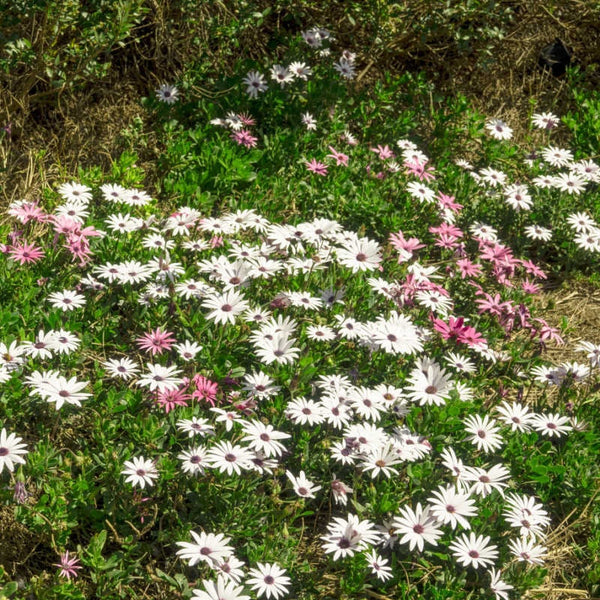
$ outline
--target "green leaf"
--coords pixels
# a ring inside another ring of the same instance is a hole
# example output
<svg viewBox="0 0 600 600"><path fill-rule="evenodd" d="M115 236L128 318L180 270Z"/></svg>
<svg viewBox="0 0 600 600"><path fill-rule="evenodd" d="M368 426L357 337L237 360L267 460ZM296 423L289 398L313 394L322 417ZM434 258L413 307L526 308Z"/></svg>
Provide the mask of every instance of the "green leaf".
<svg viewBox="0 0 600 600"><path fill-rule="evenodd" d="M107 533L105 529L100 532L92 537L88 546L88 551L95 559L100 557L107 538Z"/></svg>

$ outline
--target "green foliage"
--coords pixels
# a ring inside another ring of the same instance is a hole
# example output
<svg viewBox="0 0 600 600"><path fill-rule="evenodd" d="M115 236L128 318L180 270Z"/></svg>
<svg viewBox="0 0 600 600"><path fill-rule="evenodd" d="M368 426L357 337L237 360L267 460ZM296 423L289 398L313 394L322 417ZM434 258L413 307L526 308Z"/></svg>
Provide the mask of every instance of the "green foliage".
<svg viewBox="0 0 600 600"><path fill-rule="evenodd" d="M38 0L34 2L20 1L11 2L0 14L0 69L3 73L2 79L18 93L17 101L26 102L104 78L112 66L111 52L135 40L134 30L148 10L143 0L94 0L88 3L77 0Z"/></svg>
<svg viewBox="0 0 600 600"><path fill-rule="evenodd" d="M572 92L575 103L575 108L563 116L563 121L572 133L575 146L585 155L598 155L600 151L600 92L592 89L574 87ZM600 211L600 206L596 208Z"/></svg>

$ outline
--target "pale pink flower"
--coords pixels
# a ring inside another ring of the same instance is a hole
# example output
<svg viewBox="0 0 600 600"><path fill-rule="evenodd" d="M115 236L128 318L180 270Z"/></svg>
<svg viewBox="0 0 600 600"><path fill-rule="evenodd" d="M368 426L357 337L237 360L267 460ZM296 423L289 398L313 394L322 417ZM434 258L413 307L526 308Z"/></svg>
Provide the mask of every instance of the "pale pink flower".
<svg viewBox="0 0 600 600"><path fill-rule="evenodd" d="M349 158L348 155L342 153L337 151L331 146L328 146L332 153L326 156L329 158L332 158L336 160L336 165L348 166L348 162Z"/></svg>
<svg viewBox="0 0 600 600"><path fill-rule="evenodd" d="M258 138L254 136L246 129L242 129L242 130L232 133L230 137L234 140L237 144L242 145L248 148L252 148L256 147Z"/></svg>
<svg viewBox="0 0 600 600"><path fill-rule="evenodd" d="M214 407L217 392L218 390L218 384L209 380L205 377L197 374L192 379L196 387L196 388L192 393L192 398L200 400L204 399Z"/></svg>
<svg viewBox="0 0 600 600"><path fill-rule="evenodd" d="M82 568L79 564L79 559L75 557L69 555L69 551L64 552L66 553L60 555L60 563L52 565L60 568L59 575L68 579L72 577L75 578L78 576L77 570Z"/></svg>
<svg viewBox="0 0 600 600"><path fill-rule="evenodd" d="M171 332L163 332L159 327L157 329L140 337L136 341L137 345L143 350L149 351L153 355L160 354L165 350L169 350L175 341Z"/></svg>
<svg viewBox="0 0 600 600"><path fill-rule="evenodd" d="M318 162L315 158L310 161L305 161L306 168L310 171L314 172L316 174L323 176L327 175L327 167L324 163Z"/></svg>
<svg viewBox="0 0 600 600"><path fill-rule="evenodd" d="M40 248L26 242L25 242L12 246L9 251L12 259L20 263L21 265L30 263L34 263L44 256L44 251Z"/></svg>

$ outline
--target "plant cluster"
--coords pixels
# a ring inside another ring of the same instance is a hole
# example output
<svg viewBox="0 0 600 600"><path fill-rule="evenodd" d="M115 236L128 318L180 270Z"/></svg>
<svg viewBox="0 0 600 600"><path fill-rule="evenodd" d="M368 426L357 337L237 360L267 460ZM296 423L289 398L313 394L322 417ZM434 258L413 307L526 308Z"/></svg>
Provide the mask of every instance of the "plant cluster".
<svg viewBox="0 0 600 600"><path fill-rule="evenodd" d="M543 582L550 544L563 516L558 498L590 493L595 471L584 446L598 443L585 418L594 395L600 356L598 340L582 340L577 347L581 360L549 360L544 353L565 343L566 333L545 320L534 302L547 273L534 254L557 230L567 255L597 261L600 242L592 195L599 181L596 163L548 143L524 164L505 121L487 120L481 163L437 163L401 130L388 140L362 104L362 121L348 122L356 60L351 52L337 51L330 32L315 27L303 33L289 60L255 66L238 77L238 87L222 107L189 96L185 83L163 84L146 103L167 134L167 161L177 161L180 177L194 176L194 195L181 187L169 207L123 177L86 177L44 190L43 199L13 201L3 224L0 363L0 475L6 483L0 497L17 523L36 539L0 573L5 595L26 592L41 598L128 598L151 589L155 597L217 599L363 597L365 592L401 596L415 592L430 598L513 597ZM541 112L532 121L549 135L559 119ZM569 203L571 211L548 213L544 207ZM201 154L182 150L191 138ZM177 192L172 173L163 189ZM301 56L302 43L315 54ZM198 173L203 160L213 169ZM569 462L570 451L584 461Z"/></svg>

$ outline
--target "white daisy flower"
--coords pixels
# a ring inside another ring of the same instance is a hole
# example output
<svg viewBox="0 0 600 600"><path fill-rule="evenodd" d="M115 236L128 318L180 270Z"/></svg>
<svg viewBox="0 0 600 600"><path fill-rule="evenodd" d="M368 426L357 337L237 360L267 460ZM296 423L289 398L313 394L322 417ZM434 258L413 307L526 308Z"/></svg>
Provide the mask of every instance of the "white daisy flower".
<svg viewBox="0 0 600 600"><path fill-rule="evenodd" d="M154 461L146 459L142 456L139 457L135 457L130 461L124 461L125 468L120 473L127 476L125 481L131 483L135 486L139 486L143 489L146 485L151 486L154 484L154 480L159 476Z"/></svg>
<svg viewBox="0 0 600 600"><path fill-rule="evenodd" d="M70 311L84 306L86 301L84 296L73 291L64 289L62 292L55 292L49 295L48 299L54 308L59 308L64 312Z"/></svg>
<svg viewBox="0 0 600 600"><path fill-rule="evenodd" d="M25 464L25 460L21 455L27 454L26 445L21 443L22 437L17 437L14 433L8 434L4 428L0 431L0 474L5 467L12 472L16 464Z"/></svg>

